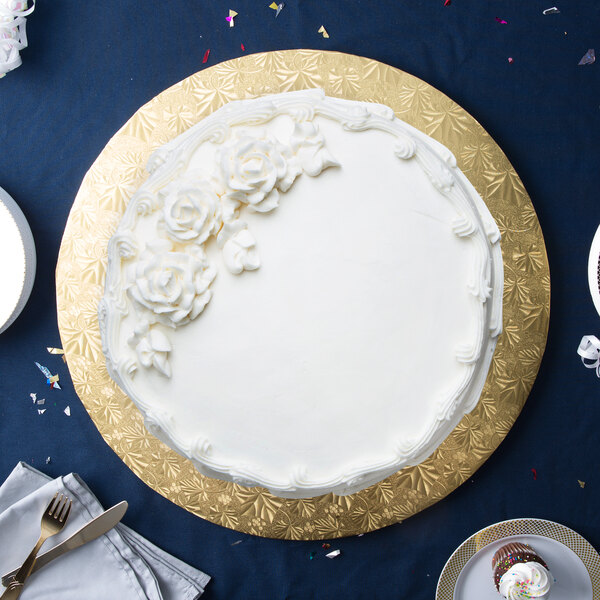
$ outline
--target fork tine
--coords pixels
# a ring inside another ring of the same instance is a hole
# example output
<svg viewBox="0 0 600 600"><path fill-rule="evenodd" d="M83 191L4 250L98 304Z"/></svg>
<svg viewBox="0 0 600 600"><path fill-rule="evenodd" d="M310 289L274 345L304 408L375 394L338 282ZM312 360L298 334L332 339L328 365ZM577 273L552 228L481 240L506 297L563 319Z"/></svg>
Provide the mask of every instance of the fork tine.
<svg viewBox="0 0 600 600"><path fill-rule="evenodd" d="M66 501L64 506L58 519L61 523L65 521L68 517L70 513L72 502L68 497L65 497Z"/></svg>
<svg viewBox="0 0 600 600"><path fill-rule="evenodd" d="M56 492L54 496L50 502L49 503L45 511L48 515L52 515L53 513L53 507L58 497L58 492Z"/></svg>
<svg viewBox="0 0 600 600"><path fill-rule="evenodd" d="M58 520L65 506L68 502L68 497L64 495L61 495L61 500L54 512L53 517Z"/></svg>
<svg viewBox="0 0 600 600"><path fill-rule="evenodd" d="M54 516L55 518L61 507L64 502L64 498L65 498L64 494L60 494L57 501L54 505L51 512L51 516Z"/></svg>

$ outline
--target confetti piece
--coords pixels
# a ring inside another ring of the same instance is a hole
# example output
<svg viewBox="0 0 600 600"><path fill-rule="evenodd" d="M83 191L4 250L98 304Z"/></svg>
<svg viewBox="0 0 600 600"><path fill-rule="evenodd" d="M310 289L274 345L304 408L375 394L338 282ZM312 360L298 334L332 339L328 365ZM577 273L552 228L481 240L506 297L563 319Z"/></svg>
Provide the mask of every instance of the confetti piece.
<svg viewBox="0 0 600 600"><path fill-rule="evenodd" d="M51 460L51 458L49 455L46 459L46 464L50 464Z"/></svg>
<svg viewBox="0 0 600 600"><path fill-rule="evenodd" d="M578 480L579 486L583 489L585 486L585 482L580 480Z"/></svg>
<svg viewBox="0 0 600 600"><path fill-rule="evenodd" d="M239 539L241 540L238 540L232 543L231 546L234 546L242 543L243 540Z"/></svg>
<svg viewBox="0 0 600 600"><path fill-rule="evenodd" d="M498 23L502 24L506 24L508 23L507 21L502 19L498 17L495 17L495 19Z"/></svg>
<svg viewBox="0 0 600 600"><path fill-rule="evenodd" d="M241 44L241 50L244 51L245 51L245 49L244 44Z"/></svg>
<svg viewBox="0 0 600 600"><path fill-rule="evenodd" d="M595 50L593 49L589 49L586 54L582 57L578 64L579 66L584 65L593 64L595 61Z"/></svg>
<svg viewBox="0 0 600 600"><path fill-rule="evenodd" d="M60 355L62 355L62 359L66 364L66 359L65 354L63 349L59 348L47 347L47 351L51 354Z"/></svg>
<svg viewBox="0 0 600 600"><path fill-rule="evenodd" d="M444 6L448 6L451 5L451 0L445 0L444 5Z"/></svg>
<svg viewBox="0 0 600 600"><path fill-rule="evenodd" d="M46 409L38 409L38 414L41 415L45 413Z"/></svg>
<svg viewBox="0 0 600 600"><path fill-rule="evenodd" d="M34 404L36 403L37 398L37 394L35 393L30 393L30 396Z"/></svg>
<svg viewBox="0 0 600 600"><path fill-rule="evenodd" d="M276 11L275 17L277 18L284 7L286 3L280 3L272 2L268 7Z"/></svg>
<svg viewBox="0 0 600 600"><path fill-rule="evenodd" d="M37 405L44 405L45 403L45 399L39 399L41 400L37 400Z"/></svg>
<svg viewBox="0 0 600 600"><path fill-rule="evenodd" d="M332 546L328 543L323 543L322 546L323 549L328 549Z"/></svg>
<svg viewBox="0 0 600 600"><path fill-rule="evenodd" d="M360 537L364 536L364 533L360 533L362 534L358 534L357 537Z"/></svg>
<svg viewBox="0 0 600 600"><path fill-rule="evenodd" d="M313 560L316 554L316 553L317 552L314 551L310 552L309 556L309 560Z"/></svg>
<svg viewBox="0 0 600 600"><path fill-rule="evenodd" d="M230 27L234 27L234 17L238 15L239 14L235 11L231 9L229 11L229 16L225 18L227 19L225 20L229 22Z"/></svg>
<svg viewBox="0 0 600 600"><path fill-rule="evenodd" d="M46 376L47 380L47 384L52 388L61 389L58 383L58 375L53 376L47 367L35 362L36 365L42 373Z"/></svg>
<svg viewBox="0 0 600 600"><path fill-rule="evenodd" d="M318 33L321 33L324 39L325 38L329 38L329 35L323 25L320 25L322 26L318 29Z"/></svg>
<svg viewBox="0 0 600 600"><path fill-rule="evenodd" d="M544 15L555 14L559 14L560 12L560 10L556 7L553 7L543 10L542 14Z"/></svg>
<svg viewBox="0 0 600 600"><path fill-rule="evenodd" d="M209 57L210 51L210 49L207 49L204 55L202 62L203 64L207 62Z"/></svg>
<svg viewBox="0 0 600 600"><path fill-rule="evenodd" d="M341 554L341 550L337 549L333 551L325 555L329 558L331 559L335 558Z"/></svg>
<svg viewBox="0 0 600 600"><path fill-rule="evenodd" d="M515 60L511 57L510 58L509 56L508 61L511 65L514 61Z"/></svg>
<svg viewBox="0 0 600 600"><path fill-rule="evenodd" d="M64 412L67 416L71 416L70 406L67 406L64 410Z"/></svg>
<svg viewBox="0 0 600 600"><path fill-rule="evenodd" d="M536 480L537 480L537 470L535 468L531 468L531 471L533 475L533 479Z"/></svg>

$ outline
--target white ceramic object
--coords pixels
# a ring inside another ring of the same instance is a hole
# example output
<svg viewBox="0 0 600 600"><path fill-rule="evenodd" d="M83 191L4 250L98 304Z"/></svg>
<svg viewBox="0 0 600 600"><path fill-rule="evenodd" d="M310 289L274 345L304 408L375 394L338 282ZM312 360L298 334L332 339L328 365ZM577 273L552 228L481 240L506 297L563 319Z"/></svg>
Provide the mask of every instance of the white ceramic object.
<svg viewBox="0 0 600 600"><path fill-rule="evenodd" d="M33 237L26 218L16 203L4 190L0 187L0 257L2 257L2 286L0 294L0 333L4 332L17 318L27 303L33 286L36 268L36 255Z"/></svg>
<svg viewBox="0 0 600 600"><path fill-rule="evenodd" d="M592 546L576 532L558 523L536 519L516 519L493 525L472 535L457 548L446 564L439 579L435 600L473 600L498 600L502 598L494 586L492 572L492 557L497 550L508 542L519 542L528 544L545 560L554 581L550 594L551 600L592 600L597 598L597 584L594 580L599 572L600 558ZM488 532L494 529L500 536L503 531L524 532L520 534L497 538L477 551L472 550L481 545L474 543L478 539L492 539L496 536Z"/></svg>
<svg viewBox="0 0 600 600"><path fill-rule="evenodd" d="M592 242L588 262L588 280L590 291L596 310L600 315L600 227L599 225Z"/></svg>

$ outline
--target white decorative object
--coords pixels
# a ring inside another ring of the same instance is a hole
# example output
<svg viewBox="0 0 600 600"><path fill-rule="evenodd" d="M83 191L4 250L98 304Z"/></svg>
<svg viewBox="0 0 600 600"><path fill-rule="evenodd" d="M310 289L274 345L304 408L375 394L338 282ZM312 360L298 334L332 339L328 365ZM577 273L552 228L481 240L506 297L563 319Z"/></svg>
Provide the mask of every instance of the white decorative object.
<svg viewBox="0 0 600 600"><path fill-rule="evenodd" d="M280 94L226 105L153 154L149 162L150 176L132 198L109 246L105 294L99 308L100 327L109 373L139 407L152 434L194 462L201 473L249 486L262 485L281 497L303 498L327 493L350 494L428 457L478 401L502 325L503 272L498 229L482 199L458 168L450 150L396 118L389 107L326 97L321 89Z"/></svg>
<svg viewBox="0 0 600 600"><path fill-rule="evenodd" d="M588 335L583 336L577 351L581 358L583 364L586 368L595 369L597 376L600 377L600 341L595 335Z"/></svg>
<svg viewBox="0 0 600 600"><path fill-rule="evenodd" d="M2 281L0 295L0 333L6 330L14 321L25 307L33 286L36 268L36 257L34 241L27 220L14 200L0 187L0 257L4 257L2 269Z"/></svg>
<svg viewBox="0 0 600 600"><path fill-rule="evenodd" d="M600 225L596 231L591 246L588 261L588 283L593 302L598 313L600 314Z"/></svg>
<svg viewBox="0 0 600 600"><path fill-rule="evenodd" d="M0 0L0 78L4 77L6 73L20 66L22 62L20 55L20 50L24 49L27 45L26 28L26 16L32 13L35 7L35 0L31 0L31 6L28 7L28 0Z"/></svg>

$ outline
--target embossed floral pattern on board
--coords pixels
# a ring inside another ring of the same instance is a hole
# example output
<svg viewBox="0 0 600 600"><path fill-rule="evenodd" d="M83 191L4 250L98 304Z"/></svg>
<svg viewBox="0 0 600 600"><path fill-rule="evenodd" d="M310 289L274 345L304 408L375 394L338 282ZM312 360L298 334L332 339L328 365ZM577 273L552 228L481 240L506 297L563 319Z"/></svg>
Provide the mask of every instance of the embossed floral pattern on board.
<svg viewBox="0 0 600 600"><path fill-rule="evenodd" d="M476 121L431 86L405 73L372 60L347 55L306 50L275 52L243 57L205 70L174 86L140 109L109 143L85 177L67 223L57 269L58 323L75 388L103 437L131 469L158 492L197 515L228 528L263 536L291 539L325 539L354 534L402 520L444 497L470 476L503 439L517 417L533 383L545 345L549 314L550 280L543 238L534 210L524 188L508 160ZM324 496L307 500L282 500L259 488L247 488L201 476L190 463L170 450L145 430L141 415L108 376L100 346L97 318L92 308L102 296L106 263L106 246L131 196L146 177L144 166L151 152L225 103L256 94L322 86L329 95L347 94L348 99L367 99L389 105L399 117L440 139L454 152L460 167L486 201L501 230L507 292L504 307L504 331L497 347L482 404L469 417L467 434L464 421L444 443L434 457L349 497Z"/></svg>

